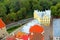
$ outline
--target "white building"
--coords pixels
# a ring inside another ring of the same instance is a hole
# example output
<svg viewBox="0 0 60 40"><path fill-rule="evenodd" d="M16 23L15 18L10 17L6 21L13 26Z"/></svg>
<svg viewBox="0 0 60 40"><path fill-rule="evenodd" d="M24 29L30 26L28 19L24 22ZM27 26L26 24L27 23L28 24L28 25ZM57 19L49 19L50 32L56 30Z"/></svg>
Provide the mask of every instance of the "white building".
<svg viewBox="0 0 60 40"><path fill-rule="evenodd" d="M41 11L35 10L34 11L34 18L38 20L40 22L42 22L40 23L46 26L49 26L50 24L51 12L50 10Z"/></svg>
<svg viewBox="0 0 60 40"><path fill-rule="evenodd" d="M60 40L60 19L53 19L53 40Z"/></svg>

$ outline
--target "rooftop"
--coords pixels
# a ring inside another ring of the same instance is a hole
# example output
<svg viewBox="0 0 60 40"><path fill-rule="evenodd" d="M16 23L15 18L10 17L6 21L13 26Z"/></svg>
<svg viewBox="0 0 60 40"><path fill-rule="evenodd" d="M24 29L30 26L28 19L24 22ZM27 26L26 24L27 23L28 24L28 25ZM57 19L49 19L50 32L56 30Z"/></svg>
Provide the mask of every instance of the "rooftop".
<svg viewBox="0 0 60 40"><path fill-rule="evenodd" d="M2 28L6 26L4 22L3 22L1 18L0 19L0 28Z"/></svg>

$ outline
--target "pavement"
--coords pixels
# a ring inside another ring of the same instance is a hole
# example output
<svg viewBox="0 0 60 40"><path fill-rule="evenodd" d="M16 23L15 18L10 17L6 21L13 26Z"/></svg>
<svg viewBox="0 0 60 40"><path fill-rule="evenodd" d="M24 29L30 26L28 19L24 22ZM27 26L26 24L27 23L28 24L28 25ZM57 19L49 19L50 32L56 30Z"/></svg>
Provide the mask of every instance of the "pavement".
<svg viewBox="0 0 60 40"><path fill-rule="evenodd" d="M49 38L53 36L53 27L52 26L46 27L48 26L43 26L44 30L44 36L45 40L52 40Z"/></svg>
<svg viewBox="0 0 60 40"><path fill-rule="evenodd" d="M15 22L11 23L7 25L6 26L7 29L11 28L11 27L19 25L24 24L34 19L32 18L27 18L29 19L25 19Z"/></svg>

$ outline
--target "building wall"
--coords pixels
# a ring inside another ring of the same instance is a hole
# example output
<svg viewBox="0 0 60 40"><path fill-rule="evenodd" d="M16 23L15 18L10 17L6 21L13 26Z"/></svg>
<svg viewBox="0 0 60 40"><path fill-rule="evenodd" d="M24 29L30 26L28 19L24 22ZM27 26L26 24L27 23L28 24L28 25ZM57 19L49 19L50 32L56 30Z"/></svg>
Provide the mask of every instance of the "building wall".
<svg viewBox="0 0 60 40"><path fill-rule="evenodd" d="M42 22L42 18L39 17L35 11L34 14L34 19L37 19L39 22L40 24Z"/></svg>
<svg viewBox="0 0 60 40"><path fill-rule="evenodd" d="M42 18L40 17L41 15L39 16L37 13L37 12L34 12L34 18L37 19L42 24L46 26L50 26L50 17L48 17L48 15L45 14L45 15L44 14ZM50 16L50 15L49 16Z"/></svg>
<svg viewBox="0 0 60 40"><path fill-rule="evenodd" d="M50 26L50 18L49 17L45 15L43 18L43 19L42 23L47 26Z"/></svg>
<svg viewBox="0 0 60 40"><path fill-rule="evenodd" d="M6 28L5 26L4 28L0 29L0 38L2 38L8 35L8 31L7 33Z"/></svg>

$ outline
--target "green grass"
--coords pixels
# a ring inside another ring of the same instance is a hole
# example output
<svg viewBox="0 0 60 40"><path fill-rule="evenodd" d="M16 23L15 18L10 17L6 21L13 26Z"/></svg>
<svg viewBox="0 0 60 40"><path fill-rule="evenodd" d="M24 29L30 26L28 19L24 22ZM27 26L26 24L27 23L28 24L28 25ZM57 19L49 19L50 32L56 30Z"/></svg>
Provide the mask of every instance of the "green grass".
<svg viewBox="0 0 60 40"><path fill-rule="evenodd" d="M18 25L16 26L12 26L11 28L7 29L8 33L11 33L12 32L21 26L23 25Z"/></svg>

